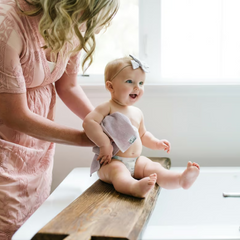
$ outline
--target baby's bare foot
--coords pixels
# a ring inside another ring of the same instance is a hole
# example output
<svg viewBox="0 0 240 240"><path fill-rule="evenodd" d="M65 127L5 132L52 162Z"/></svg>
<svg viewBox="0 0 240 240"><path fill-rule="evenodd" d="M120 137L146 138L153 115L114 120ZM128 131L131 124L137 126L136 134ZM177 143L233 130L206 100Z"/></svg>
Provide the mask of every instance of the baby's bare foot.
<svg viewBox="0 0 240 240"><path fill-rule="evenodd" d="M133 189L133 196L141 198L145 198L153 187L154 187L155 184L157 179L157 175L155 172L148 177L146 177L140 180L134 184Z"/></svg>
<svg viewBox="0 0 240 240"><path fill-rule="evenodd" d="M183 189L187 189L191 187L191 186L194 182L198 176L199 174L200 166L196 163L194 162L193 164L190 160L187 165L187 166L186 170L182 173L180 180L180 185L181 185Z"/></svg>

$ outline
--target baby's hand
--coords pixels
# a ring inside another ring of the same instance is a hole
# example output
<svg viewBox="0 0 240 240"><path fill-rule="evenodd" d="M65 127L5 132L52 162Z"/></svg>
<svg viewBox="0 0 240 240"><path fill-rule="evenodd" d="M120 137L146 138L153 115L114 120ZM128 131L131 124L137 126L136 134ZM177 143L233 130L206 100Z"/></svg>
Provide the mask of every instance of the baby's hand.
<svg viewBox="0 0 240 240"><path fill-rule="evenodd" d="M97 160L99 160L99 161L101 165L105 165L111 162L112 156L113 146L111 144L104 146L100 147L100 152L98 157Z"/></svg>
<svg viewBox="0 0 240 240"><path fill-rule="evenodd" d="M166 153L170 153L171 147L171 145L169 141L165 139L161 140L159 140L157 144L157 148L160 150L163 150L168 152Z"/></svg>

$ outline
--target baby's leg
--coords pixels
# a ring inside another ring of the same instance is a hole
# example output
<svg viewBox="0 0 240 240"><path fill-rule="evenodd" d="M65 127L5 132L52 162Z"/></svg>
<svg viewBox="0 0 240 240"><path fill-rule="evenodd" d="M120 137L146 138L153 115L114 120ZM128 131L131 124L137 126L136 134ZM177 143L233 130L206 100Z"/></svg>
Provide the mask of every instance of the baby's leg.
<svg viewBox="0 0 240 240"><path fill-rule="evenodd" d="M199 170L200 168L198 164L189 162L186 169L183 173L173 172L166 169L160 164L156 162L154 162L147 158L143 156L142 156L140 157L139 157L136 163L135 170L135 177L138 179L148 176L152 173L156 173L157 175L157 181L158 185L166 189L174 189L182 187L182 188L187 189L192 185L198 176L199 174Z"/></svg>
<svg viewBox="0 0 240 240"><path fill-rule="evenodd" d="M137 197L142 198L146 197L155 184L156 183L157 175L153 173L146 176L140 180L137 180L132 177L129 171L123 163L119 161L113 160L108 165L102 166L98 172L99 177L102 181L113 184L115 190L121 193L134 196Z"/></svg>

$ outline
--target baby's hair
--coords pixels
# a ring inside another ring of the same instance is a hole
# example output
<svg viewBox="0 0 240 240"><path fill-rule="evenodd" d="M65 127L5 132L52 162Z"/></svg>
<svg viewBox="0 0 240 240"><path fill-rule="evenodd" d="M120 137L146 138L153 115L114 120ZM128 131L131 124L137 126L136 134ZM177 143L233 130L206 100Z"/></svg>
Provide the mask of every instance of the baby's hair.
<svg viewBox="0 0 240 240"><path fill-rule="evenodd" d="M132 58L130 57L126 57L122 58L116 59L110 62L106 65L104 74L105 80L105 84L108 81L112 81L123 69L129 66L132 66L131 62Z"/></svg>
<svg viewBox="0 0 240 240"><path fill-rule="evenodd" d="M15 0L21 12L28 16L35 16L39 14L43 14L39 23L39 30L45 41L45 44L44 48L50 48L55 56L64 48L66 43L70 43L67 56L78 53L82 48L86 53L86 55L81 66L84 72L92 63L96 44L95 39L95 30L99 27L108 27L112 19L119 9L119 0L24 0L31 8L31 10L23 11L20 4ZM79 28L81 24L86 23L87 28L84 35L80 32ZM77 38L78 42L78 46L74 48L73 43ZM87 68L83 66L88 62Z"/></svg>

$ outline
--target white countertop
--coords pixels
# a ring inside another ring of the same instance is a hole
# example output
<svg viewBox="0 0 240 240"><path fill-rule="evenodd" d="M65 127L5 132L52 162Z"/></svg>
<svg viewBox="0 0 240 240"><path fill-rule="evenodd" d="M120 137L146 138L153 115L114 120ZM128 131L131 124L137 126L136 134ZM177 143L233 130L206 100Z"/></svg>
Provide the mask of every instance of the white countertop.
<svg viewBox="0 0 240 240"><path fill-rule="evenodd" d="M223 240L240 239L240 233L239 229L240 223L240 198L223 198L222 192L240 192L240 167L228 167L210 168L202 167L199 177L192 187L188 190L176 189L178 190L161 190L155 209L142 236L142 240L160 240L186 239L208 240L206 239ZM97 174L92 177L89 176L89 168L74 168L71 172L42 205L26 222L15 234L12 239L15 240L30 240L40 229L87 189L93 183L98 179ZM183 171L185 168L171 168L171 171Z"/></svg>

